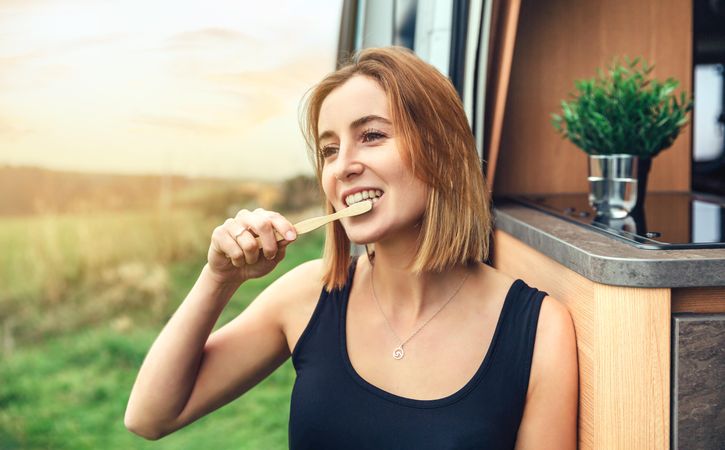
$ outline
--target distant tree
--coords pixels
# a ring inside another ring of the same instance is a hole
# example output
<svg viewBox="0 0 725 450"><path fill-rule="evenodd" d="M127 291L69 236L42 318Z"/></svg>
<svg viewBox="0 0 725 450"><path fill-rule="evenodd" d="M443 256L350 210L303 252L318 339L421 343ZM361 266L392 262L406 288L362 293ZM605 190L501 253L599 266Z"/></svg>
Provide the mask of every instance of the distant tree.
<svg viewBox="0 0 725 450"><path fill-rule="evenodd" d="M9 215L26 215L40 213L64 213L135 209L151 207L157 205L154 201L158 199L161 186L161 178L157 176L140 176L84 173L60 171L31 167L0 166L0 216ZM175 186L183 186L187 181L180 177L173 177L172 181Z"/></svg>
<svg viewBox="0 0 725 450"><path fill-rule="evenodd" d="M275 209L285 212L295 212L320 205L321 199L317 182L313 176L299 175L283 181L281 188L281 195Z"/></svg>

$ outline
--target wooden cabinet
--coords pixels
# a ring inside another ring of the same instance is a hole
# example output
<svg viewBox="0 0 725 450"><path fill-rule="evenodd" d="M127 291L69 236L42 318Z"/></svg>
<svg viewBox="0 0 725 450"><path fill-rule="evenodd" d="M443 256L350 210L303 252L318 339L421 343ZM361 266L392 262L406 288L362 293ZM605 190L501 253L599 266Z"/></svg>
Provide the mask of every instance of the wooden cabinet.
<svg viewBox="0 0 725 450"><path fill-rule="evenodd" d="M504 231L496 229L493 241L493 266L512 276L521 278L532 286L544 291L567 306L574 320L577 338L580 380L579 431L579 448L584 449L631 449L670 450L671 356L671 326L672 312L725 312L725 287L652 288L608 285L590 280Z"/></svg>

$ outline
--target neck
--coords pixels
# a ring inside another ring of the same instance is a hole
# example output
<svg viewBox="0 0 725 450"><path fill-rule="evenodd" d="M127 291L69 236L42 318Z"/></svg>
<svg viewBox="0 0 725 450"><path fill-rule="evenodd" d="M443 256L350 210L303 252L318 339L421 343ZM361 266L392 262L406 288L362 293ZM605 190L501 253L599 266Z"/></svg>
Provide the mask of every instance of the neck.
<svg viewBox="0 0 725 450"><path fill-rule="evenodd" d="M423 272L415 275L409 268L414 256L415 241L408 238L407 242L400 241L392 242L378 242L375 246L374 266L370 268L376 296L385 314L391 322L396 323L403 329L411 328L430 317L456 292L470 269L462 265L440 272Z"/></svg>

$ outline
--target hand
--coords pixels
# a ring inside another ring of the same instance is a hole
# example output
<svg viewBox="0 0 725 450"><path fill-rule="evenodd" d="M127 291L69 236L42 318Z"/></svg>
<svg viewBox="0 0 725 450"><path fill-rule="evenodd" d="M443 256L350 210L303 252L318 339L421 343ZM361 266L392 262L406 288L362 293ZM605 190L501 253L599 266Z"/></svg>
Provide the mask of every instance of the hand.
<svg viewBox="0 0 725 450"><path fill-rule="evenodd" d="M252 212L245 209L238 212L235 218L229 218L213 232L208 254L208 266L213 277L220 283L241 283L249 279L262 277L271 271L284 258L286 246L297 238L296 231L291 223L279 213L258 208ZM277 242L274 231L285 237L285 240Z"/></svg>

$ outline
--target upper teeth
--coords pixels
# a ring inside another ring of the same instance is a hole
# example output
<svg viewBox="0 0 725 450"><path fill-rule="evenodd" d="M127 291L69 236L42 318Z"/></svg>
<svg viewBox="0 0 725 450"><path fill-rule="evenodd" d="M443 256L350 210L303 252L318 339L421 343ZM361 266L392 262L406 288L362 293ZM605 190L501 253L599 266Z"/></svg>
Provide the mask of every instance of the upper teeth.
<svg viewBox="0 0 725 450"><path fill-rule="evenodd" d="M355 203L359 202L363 200L370 199L375 203L380 196L382 196L382 190L366 190L362 191L349 195L345 198L345 203L349 206Z"/></svg>

